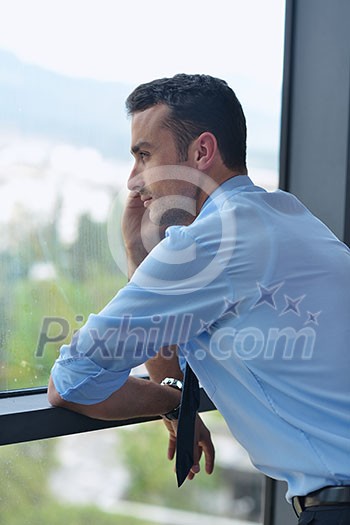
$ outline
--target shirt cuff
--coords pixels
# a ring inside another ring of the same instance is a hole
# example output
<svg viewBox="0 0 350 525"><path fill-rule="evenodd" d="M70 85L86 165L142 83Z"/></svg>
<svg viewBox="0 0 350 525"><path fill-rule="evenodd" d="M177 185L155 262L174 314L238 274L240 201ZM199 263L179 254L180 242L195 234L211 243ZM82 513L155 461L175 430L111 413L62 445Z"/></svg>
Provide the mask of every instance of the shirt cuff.
<svg viewBox="0 0 350 525"><path fill-rule="evenodd" d="M103 401L109 397L125 383L129 375L130 370L119 372L112 372L104 369L99 366L86 357L79 357L63 360L58 360L54 365L51 372L51 376L56 389L60 396L67 401L87 405L92 405Z"/></svg>

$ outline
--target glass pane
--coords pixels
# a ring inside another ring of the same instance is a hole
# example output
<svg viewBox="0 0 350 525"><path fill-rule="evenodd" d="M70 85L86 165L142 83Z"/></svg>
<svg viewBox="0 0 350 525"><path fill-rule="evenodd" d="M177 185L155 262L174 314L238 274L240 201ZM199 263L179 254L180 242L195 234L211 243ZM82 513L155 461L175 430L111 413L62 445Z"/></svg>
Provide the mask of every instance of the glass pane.
<svg viewBox="0 0 350 525"><path fill-rule="evenodd" d="M217 467L212 477L200 473L194 482L187 482L178 490L172 466L166 459L167 433L161 422L147 423L114 430L106 430L33 443L0 447L0 462L2 474L1 489L1 504L2 522L7 525L61 525L65 523L72 525L125 525L153 525L157 524L186 525L190 523L194 525L239 525L244 522L253 524L262 523L261 510L261 497L263 486L263 477L253 469L243 451L228 433L220 416L216 412L205 415L214 431L213 436L217 446Z"/></svg>
<svg viewBox="0 0 350 525"><path fill-rule="evenodd" d="M0 181L1 185L0 234L0 391L45 385L60 347L82 325L89 313L99 311L126 281L123 254L108 242L119 236L118 222L125 196L125 184L131 167L129 125L124 108L124 99L138 83L182 72L206 73L226 79L243 104L248 124L248 158L251 178L268 189L277 187L278 145L282 71L284 2L279 0L219 0L215 2L178 0L171 4L158 0L141 1L111 0L2 0L0 16ZM177 491L172 466L165 460L167 439L160 422L27 444L0 447L1 481L1 522L10 525L92 525L162 523L235 524L235 519L261 523L262 477L252 467L245 454L227 431L218 413L211 413L209 426L213 428L218 457L216 473L211 477L201 475L195 483L187 483Z"/></svg>
<svg viewBox="0 0 350 525"><path fill-rule="evenodd" d="M202 72L224 78L236 92L244 107L248 123L248 156L251 178L268 189L276 188L278 181L277 168L282 67L284 2L277 0L217 0L214 10L212 1L190 2L179 0L171 6L159 0L144 1L74 0L29 0L5 0L1 5L0 28L0 171L1 191L0 226L0 390L45 385L59 348L84 321L89 313L98 311L126 281L121 251L109 249L108 235L117 236L117 225L113 222L120 212L125 194L125 184L131 164L129 152L129 123L125 115L124 101L129 92L140 83L179 72Z"/></svg>

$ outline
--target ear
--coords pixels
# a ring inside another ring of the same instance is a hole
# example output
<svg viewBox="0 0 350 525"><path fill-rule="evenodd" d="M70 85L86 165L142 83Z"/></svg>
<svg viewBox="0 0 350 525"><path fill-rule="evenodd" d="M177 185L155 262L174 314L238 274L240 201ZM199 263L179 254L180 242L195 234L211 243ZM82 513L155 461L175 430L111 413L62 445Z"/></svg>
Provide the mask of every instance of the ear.
<svg viewBox="0 0 350 525"><path fill-rule="evenodd" d="M193 151L193 156L197 169L201 171L205 171L209 169L212 165L217 154L218 150L217 141L215 136L210 132L204 132L192 143Z"/></svg>

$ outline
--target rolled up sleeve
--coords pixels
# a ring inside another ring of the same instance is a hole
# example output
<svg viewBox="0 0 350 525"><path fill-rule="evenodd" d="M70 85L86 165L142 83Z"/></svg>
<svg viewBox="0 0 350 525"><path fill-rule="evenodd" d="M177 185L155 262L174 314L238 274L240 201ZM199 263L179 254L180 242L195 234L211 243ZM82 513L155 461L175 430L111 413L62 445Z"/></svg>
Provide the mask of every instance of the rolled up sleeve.
<svg viewBox="0 0 350 525"><path fill-rule="evenodd" d="M111 301L100 313L90 315L87 322L75 335L70 345L64 345L51 373L53 381L58 392L65 400L85 404L91 404L103 401L124 384L128 377L132 368L143 363L156 354L161 347L177 344L183 345L199 334L205 325L211 323L219 314L223 304L222 297L230 293L230 281L225 274L225 265L216 257L216 250L210 249L210 243L203 243L190 233L190 228L182 227L172 227L167 230L167 237L156 246L136 271L132 279Z"/></svg>

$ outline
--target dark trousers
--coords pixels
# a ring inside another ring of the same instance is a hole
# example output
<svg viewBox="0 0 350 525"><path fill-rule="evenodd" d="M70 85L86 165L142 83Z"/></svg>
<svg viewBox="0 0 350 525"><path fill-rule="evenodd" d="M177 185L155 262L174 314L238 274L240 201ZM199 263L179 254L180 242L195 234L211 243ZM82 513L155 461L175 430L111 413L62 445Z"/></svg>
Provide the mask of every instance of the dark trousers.
<svg viewBox="0 0 350 525"><path fill-rule="evenodd" d="M308 508L302 512L299 518L298 525L350 525L350 505L338 505L336 506L326 506L312 507Z"/></svg>

